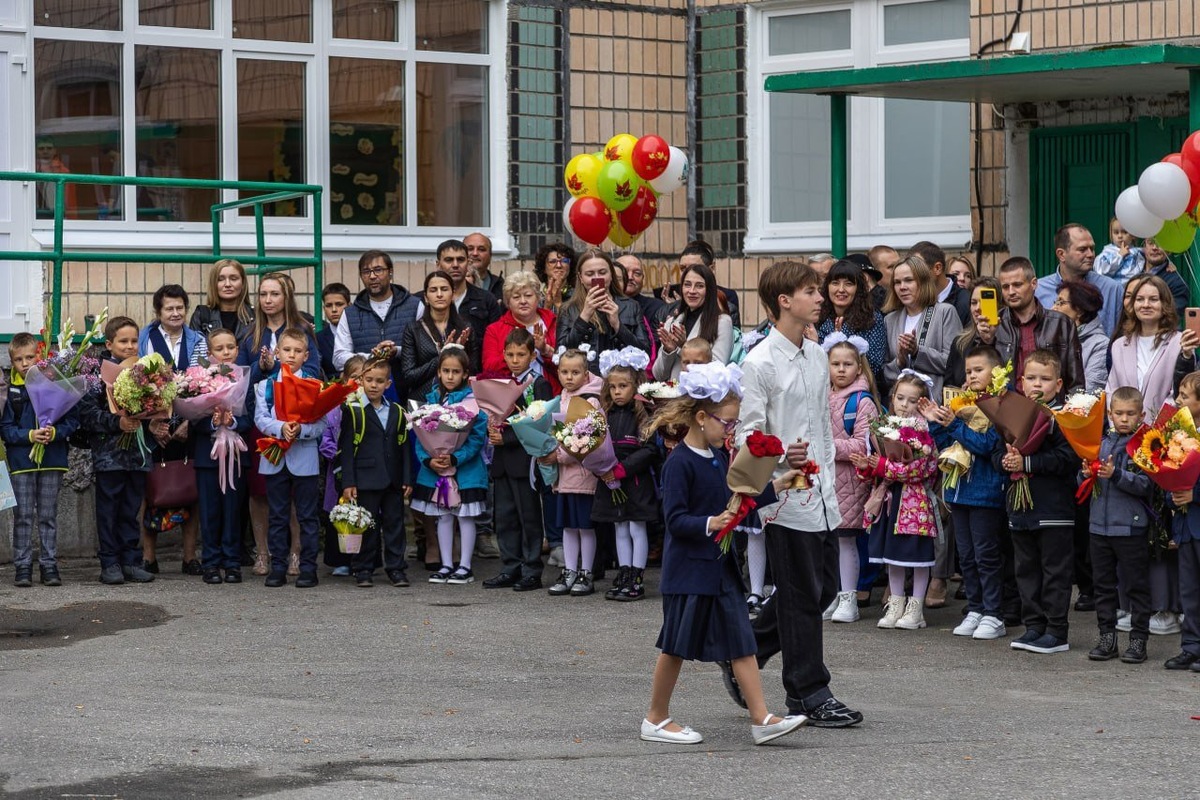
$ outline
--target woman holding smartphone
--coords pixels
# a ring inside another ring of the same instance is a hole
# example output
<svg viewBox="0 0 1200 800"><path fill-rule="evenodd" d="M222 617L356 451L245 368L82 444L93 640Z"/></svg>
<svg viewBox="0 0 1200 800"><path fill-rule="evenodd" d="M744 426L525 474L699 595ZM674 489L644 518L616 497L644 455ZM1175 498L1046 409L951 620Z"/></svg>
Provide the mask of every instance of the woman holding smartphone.
<svg viewBox="0 0 1200 800"><path fill-rule="evenodd" d="M608 350L634 346L649 354L651 349L646 328L641 324L642 312L637 302L618 294L614 285L612 262L607 254L595 248L583 252L579 258L576 284L570 299L562 304L558 317L557 342L559 347L578 348L586 343L597 358L588 363L589 370L598 375L601 354Z"/></svg>

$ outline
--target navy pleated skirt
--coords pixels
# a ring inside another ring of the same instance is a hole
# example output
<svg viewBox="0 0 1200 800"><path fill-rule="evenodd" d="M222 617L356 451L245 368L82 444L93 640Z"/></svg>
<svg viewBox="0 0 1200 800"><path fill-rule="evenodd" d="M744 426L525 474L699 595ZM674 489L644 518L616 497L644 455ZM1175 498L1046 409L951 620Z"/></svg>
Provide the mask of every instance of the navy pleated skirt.
<svg viewBox="0 0 1200 800"><path fill-rule="evenodd" d="M722 576L720 592L716 595L663 594L663 624L656 645L663 653L684 659L705 662L728 661L756 654L758 648L750 623L746 604L738 579L731 574ZM726 572L732 572L734 559L726 557Z"/></svg>
<svg viewBox="0 0 1200 800"><path fill-rule="evenodd" d="M593 494L573 494L565 493L556 495L556 514L558 523L562 528L583 529L593 529L595 525L592 518Z"/></svg>

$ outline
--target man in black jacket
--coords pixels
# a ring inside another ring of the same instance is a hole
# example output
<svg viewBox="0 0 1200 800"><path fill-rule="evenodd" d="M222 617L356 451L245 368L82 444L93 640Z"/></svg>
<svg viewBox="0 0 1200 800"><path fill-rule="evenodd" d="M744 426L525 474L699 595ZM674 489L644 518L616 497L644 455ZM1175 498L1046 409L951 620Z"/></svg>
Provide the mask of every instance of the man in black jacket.
<svg viewBox="0 0 1200 800"><path fill-rule="evenodd" d="M983 323L978 324L977 329L980 338L984 343L994 345L1005 362L1012 361L1014 366L1014 377L1022 374L1024 360L1035 349L1051 350L1060 360L1062 383L1067 394L1084 386L1081 349L1074 323L1063 314L1045 309L1037 302L1035 294L1037 282L1032 264L1026 257L1014 256L1004 262L999 269L1000 290L1006 306L1000 313L1000 323L997 329Z"/></svg>
<svg viewBox="0 0 1200 800"><path fill-rule="evenodd" d="M928 241L920 241L911 248L908 255L918 255L925 261L933 275L938 294L937 301L953 305L963 325L967 325L970 319L970 292L961 289L956 282L946 275L946 257L943 249Z"/></svg>
<svg viewBox="0 0 1200 800"><path fill-rule="evenodd" d="M471 327L471 337L477 342L482 343L486 328L501 317L501 308L495 296L490 292L466 280L469 264L467 245L463 241L453 239L442 242L438 247L436 255L436 268L450 275L455 305L459 314ZM423 291L417 297L423 299Z"/></svg>
<svg viewBox="0 0 1200 800"><path fill-rule="evenodd" d="M468 263L470 272L474 274L473 283L477 286L492 294L498 302L502 302L504 276L490 273L490 267L492 256L492 243L489 237L479 232L471 233L463 240L467 248Z"/></svg>

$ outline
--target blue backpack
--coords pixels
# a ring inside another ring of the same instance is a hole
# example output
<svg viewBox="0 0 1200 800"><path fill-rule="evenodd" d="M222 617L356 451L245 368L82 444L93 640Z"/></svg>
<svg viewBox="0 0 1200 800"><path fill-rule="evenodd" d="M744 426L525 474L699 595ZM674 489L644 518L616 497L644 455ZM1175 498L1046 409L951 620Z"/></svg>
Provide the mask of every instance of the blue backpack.
<svg viewBox="0 0 1200 800"><path fill-rule="evenodd" d="M868 398L873 399L869 391L865 390L860 390L851 394L847 399L843 414L843 425L847 435L853 435L859 404L863 398Z"/></svg>

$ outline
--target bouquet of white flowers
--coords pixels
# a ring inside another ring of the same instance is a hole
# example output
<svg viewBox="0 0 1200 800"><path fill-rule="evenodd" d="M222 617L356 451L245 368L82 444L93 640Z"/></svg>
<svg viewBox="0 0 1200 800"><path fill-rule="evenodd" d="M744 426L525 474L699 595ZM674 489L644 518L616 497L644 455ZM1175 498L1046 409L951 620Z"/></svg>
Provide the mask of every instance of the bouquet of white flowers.
<svg viewBox="0 0 1200 800"><path fill-rule="evenodd" d="M356 503L350 502L343 498L329 513L330 520L338 534L338 543L340 552L350 554L361 552L362 536L365 531L375 524L372 515Z"/></svg>

